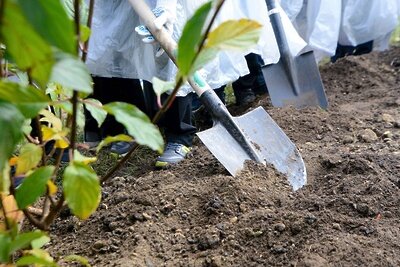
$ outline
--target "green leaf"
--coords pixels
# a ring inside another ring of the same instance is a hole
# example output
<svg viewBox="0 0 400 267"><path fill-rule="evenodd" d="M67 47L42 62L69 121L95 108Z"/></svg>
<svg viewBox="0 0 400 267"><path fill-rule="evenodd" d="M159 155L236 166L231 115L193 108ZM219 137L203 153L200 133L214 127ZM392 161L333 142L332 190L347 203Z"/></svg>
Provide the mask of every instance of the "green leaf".
<svg viewBox="0 0 400 267"><path fill-rule="evenodd" d="M83 266L90 267L91 265L89 263L88 259L87 259L84 257L77 255L69 255L64 258L64 261L71 262L77 262L81 265Z"/></svg>
<svg viewBox="0 0 400 267"><path fill-rule="evenodd" d="M54 63L53 52L51 48L35 31L25 18L15 1L5 1L4 15L0 27L2 40L7 48L7 52L14 60L18 66L19 69L30 73L32 78L42 87L44 87L48 81L53 63ZM47 22L50 24L53 22Z"/></svg>
<svg viewBox="0 0 400 267"><path fill-rule="evenodd" d="M19 209L24 209L28 206L35 202L39 197L45 193L47 186L47 182L53 174L55 166L46 166L38 169L25 178L23 180L22 184L16 189L15 196Z"/></svg>
<svg viewBox="0 0 400 267"><path fill-rule="evenodd" d="M50 242L51 239L46 235L44 235L41 237L36 239L31 242L31 247L34 249L39 249L46 244Z"/></svg>
<svg viewBox="0 0 400 267"><path fill-rule="evenodd" d="M10 253L13 253L21 249L23 249L28 248L34 240L42 237L46 235L44 233L39 231L34 231L36 232L30 232L18 234L15 239L11 242L10 247Z"/></svg>
<svg viewBox="0 0 400 267"><path fill-rule="evenodd" d="M199 48L202 37L202 32L205 22L212 7L212 2L210 1L201 6L195 13L192 18L187 21L183 30L182 34L178 43L177 62L179 69L180 74L184 77L188 76L190 74L192 65L197 52Z"/></svg>
<svg viewBox="0 0 400 267"><path fill-rule="evenodd" d="M102 106L110 114L114 115L117 121L124 125L127 130L129 135L133 136L135 140L138 144L145 145L156 151L162 152L163 148L163 139L161 134L159 130L142 111L136 107L130 104L119 102L115 102Z"/></svg>
<svg viewBox="0 0 400 267"><path fill-rule="evenodd" d="M20 141L22 137L22 133L21 128L24 123L24 118L20 111L16 107L10 103L4 102L0 100L0 140L2 140L0 143L0 170L3 170L6 162L11 156L14 151L16 145Z"/></svg>
<svg viewBox="0 0 400 267"><path fill-rule="evenodd" d="M47 106L48 102L50 99L40 90L31 86L22 86L21 84L9 82L2 80L0 83L0 99L12 103L17 106L19 110L23 113L26 118L32 118L36 116L40 110Z"/></svg>
<svg viewBox="0 0 400 267"><path fill-rule="evenodd" d="M11 239L8 235L0 233L0 263L9 263L10 257L10 249Z"/></svg>
<svg viewBox="0 0 400 267"><path fill-rule="evenodd" d="M63 180L63 187L66 200L73 213L78 217L82 219L88 218L97 208L99 204L101 196L101 192L99 180L96 174L91 167L81 163L74 162L65 169Z"/></svg>
<svg viewBox="0 0 400 267"><path fill-rule="evenodd" d="M204 47L200 53L192 67L191 72L194 72L202 68L203 67L208 63L215 58L220 51L216 48Z"/></svg>
<svg viewBox="0 0 400 267"><path fill-rule="evenodd" d="M75 150L74 153L74 161L77 162L82 163L86 165L87 165L96 161L98 159L95 157L87 157L83 155L77 150Z"/></svg>
<svg viewBox="0 0 400 267"><path fill-rule="evenodd" d="M259 39L262 27L262 25L255 21L246 19L242 19L238 20L230 20L223 23L219 25L216 29L209 33L207 38L206 47L211 48L216 48L222 50L244 50L257 43Z"/></svg>
<svg viewBox="0 0 400 267"><path fill-rule="evenodd" d="M51 267L55 267L59 266L54 262L54 260L49 254L49 253L41 249L31 249L33 250L25 251L28 255L21 257L16 263L17 266L41 266Z"/></svg>
<svg viewBox="0 0 400 267"><path fill-rule="evenodd" d="M102 103L96 99L90 98L83 101L86 108L91 114L98 124L98 127L100 127L106 118L107 114L107 113L102 107Z"/></svg>
<svg viewBox="0 0 400 267"><path fill-rule="evenodd" d="M153 89L157 96L159 97L164 93L174 89L175 82L169 82L161 80L156 77L155 76L152 80Z"/></svg>
<svg viewBox="0 0 400 267"><path fill-rule="evenodd" d="M88 41L89 38L91 34L91 32L90 28L85 25L81 24L80 27L80 40L81 42L85 42Z"/></svg>
<svg viewBox="0 0 400 267"><path fill-rule="evenodd" d="M38 0L17 0L26 18L40 36L53 46L57 47L63 51L72 54L77 54L77 50L75 34L73 21L68 16L63 6L60 1Z"/></svg>
<svg viewBox="0 0 400 267"><path fill-rule="evenodd" d="M111 143L116 142L122 141L127 142L133 142L133 138L130 136L123 134L119 134L121 135L113 136L109 136L102 140L100 143L97 147L96 152L97 150L97 153L105 146Z"/></svg>
<svg viewBox="0 0 400 267"><path fill-rule="evenodd" d="M18 157L18 161L17 166L16 175L24 174L26 173L37 166L40 161L42 157L42 152L43 150L38 146L34 144L28 143L24 145L23 145L20 151L20 153Z"/></svg>
<svg viewBox="0 0 400 267"><path fill-rule="evenodd" d="M53 68L51 75L50 81L58 83L64 87L79 91L85 93L89 94L93 92L92 85L92 79L85 64L79 59L62 53L56 53L57 62Z"/></svg>

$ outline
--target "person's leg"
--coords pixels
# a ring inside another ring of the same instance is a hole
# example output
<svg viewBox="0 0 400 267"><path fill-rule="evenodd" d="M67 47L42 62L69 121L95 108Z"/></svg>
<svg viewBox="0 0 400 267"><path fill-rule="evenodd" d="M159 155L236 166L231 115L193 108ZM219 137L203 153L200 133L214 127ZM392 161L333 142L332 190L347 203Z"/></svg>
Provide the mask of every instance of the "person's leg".
<svg viewBox="0 0 400 267"><path fill-rule="evenodd" d="M196 129L192 123L192 94L189 94L184 97L176 97L171 106L164 115L159 124L164 130L167 144L163 154L157 158L156 167L162 167L172 163L177 163L184 159L190 150Z"/></svg>
<svg viewBox="0 0 400 267"><path fill-rule="evenodd" d="M95 147L101 140L101 132L96 121L88 110L84 108L85 123L84 130L84 141L91 147ZM110 78L107 78L94 76L93 79L94 86L93 87L93 93L87 98L93 98L103 103L104 103L104 94L105 90L109 87L110 82Z"/></svg>
<svg viewBox="0 0 400 267"><path fill-rule="evenodd" d="M261 56L257 54L252 53L248 55L247 54L246 58L249 70L251 74L254 78L252 89L255 94L258 95L262 95L267 93L267 88L265 80L263 75L262 68L263 64L264 66L264 62Z"/></svg>
<svg viewBox="0 0 400 267"><path fill-rule="evenodd" d="M108 88L104 92L104 100L103 105L112 102L123 102L131 104L137 106L140 110L145 111L144 95L141 87L140 80L136 79L117 78L113 77L115 78L111 78L111 82ZM101 128L102 136L103 138L107 136L114 136L125 132L124 126L115 120L114 116L107 116L107 117Z"/></svg>

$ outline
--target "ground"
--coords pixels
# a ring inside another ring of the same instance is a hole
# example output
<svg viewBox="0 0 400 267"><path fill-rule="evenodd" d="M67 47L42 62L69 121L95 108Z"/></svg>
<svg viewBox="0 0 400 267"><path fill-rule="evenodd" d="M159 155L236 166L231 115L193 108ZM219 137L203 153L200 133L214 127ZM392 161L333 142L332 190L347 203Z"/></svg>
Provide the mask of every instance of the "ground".
<svg viewBox="0 0 400 267"><path fill-rule="evenodd" d="M321 73L330 104L329 109L309 108L298 110L291 108L272 108L268 97L259 97L250 109L262 105L297 146L307 167L308 184L294 193L284 177L271 168L250 163L238 177L231 177L197 139L191 157L178 166L161 171L153 170L153 155L128 162L130 174L123 170L104 185L103 199L99 208L87 221L81 221L64 213L50 231L52 242L49 248L54 257L77 254L87 257L93 266L324 266L400 266L400 56L400 48L394 48L389 51L357 57L349 57L321 67ZM246 112L233 107L233 113Z"/></svg>

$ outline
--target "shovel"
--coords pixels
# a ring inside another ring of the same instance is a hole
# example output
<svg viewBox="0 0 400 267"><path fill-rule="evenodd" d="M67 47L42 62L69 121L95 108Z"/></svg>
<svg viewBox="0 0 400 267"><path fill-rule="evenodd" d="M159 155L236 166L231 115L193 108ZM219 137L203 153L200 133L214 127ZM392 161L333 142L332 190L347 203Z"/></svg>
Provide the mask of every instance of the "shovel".
<svg viewBox="0 0 400 267"><path fill-rule="evenodd" d="M269 64L262 67L263 75L265 79L271 99L273 105L278 107L287 106L293 106L299 108L311 106L319 106L326 109L328 104L323 85L313 51L308 46L295 56L291 54L280 15L281 9L277 5L275 0L265 0L269 11L269 16L281 56L277 64Z"/></svg>
<svg viewBox="0 0 400 267"><path fill-rule="evenodd" d="M301 188L306 182L306 172L303 160L296 147L261 106L239 117L232 117L220 99L205 81L201 77L198 73L195 73L189 82L205 107L210 113L214 122L213 128L197 133L199 137L206 146L228 171L234 176L242 169L246 160L253 160L264 164L268 163L273 165L278 171L287 175L289 182L294 190ZM129 0L134 9L144 22L147 27L154 37L169 56L175 62L175 57L173 52L176 48L176 43L164 29L157 29L154 24L155 17L149 8L143 0Z"/></svg>

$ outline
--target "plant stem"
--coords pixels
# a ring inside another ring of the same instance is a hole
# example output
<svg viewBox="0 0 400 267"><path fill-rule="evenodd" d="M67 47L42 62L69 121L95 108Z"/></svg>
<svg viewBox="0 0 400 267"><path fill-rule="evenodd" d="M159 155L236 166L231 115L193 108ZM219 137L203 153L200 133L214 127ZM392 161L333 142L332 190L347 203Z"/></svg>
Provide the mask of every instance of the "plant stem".
<svg viewBox="0 0 400 267"><path fill-rule="evenodd" d="M89 5L89 10L88 14L87 27L90 28L91 28L93 15L94 7L95 0L90 0ZM90 36L89 38L84 44L82 54L82 61L85 62L86 62L88 50L89 48L89 44Z"/></svg>

